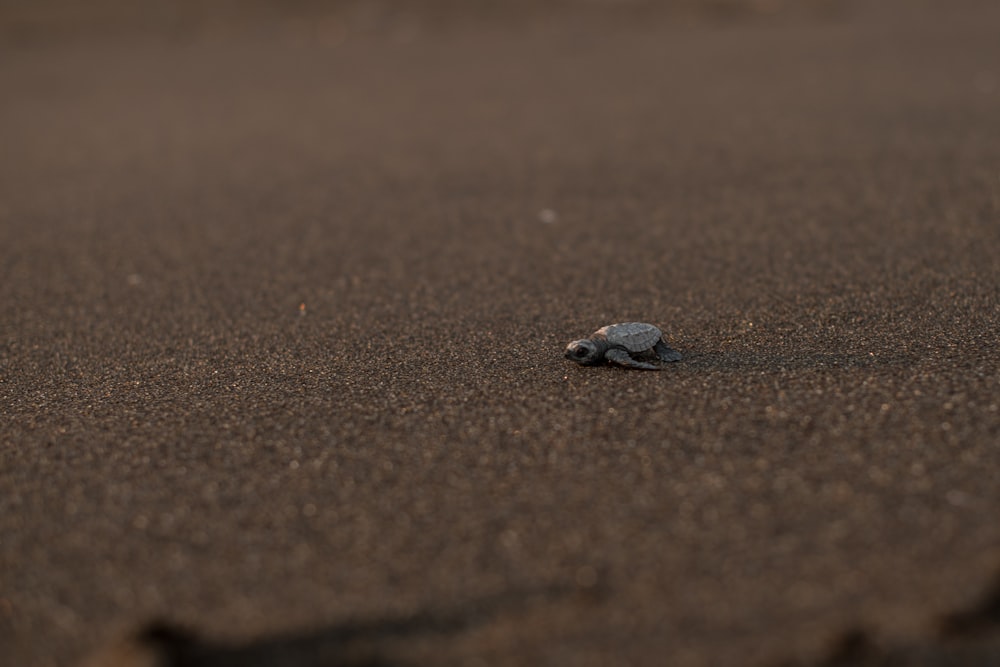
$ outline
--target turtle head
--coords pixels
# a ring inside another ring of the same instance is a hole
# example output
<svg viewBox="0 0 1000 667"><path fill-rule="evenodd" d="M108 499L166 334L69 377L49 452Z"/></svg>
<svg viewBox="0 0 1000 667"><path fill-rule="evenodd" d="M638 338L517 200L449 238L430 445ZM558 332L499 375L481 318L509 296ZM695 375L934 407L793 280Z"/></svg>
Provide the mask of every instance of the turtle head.
<svg viewBox="0 0 1000 667"><path fill-rule="evenodd" d="M586 339L571 342L567 347L565 353L566 358L582 365L594 365L599 363L603 357L603 351L593 340Z"/></svg>

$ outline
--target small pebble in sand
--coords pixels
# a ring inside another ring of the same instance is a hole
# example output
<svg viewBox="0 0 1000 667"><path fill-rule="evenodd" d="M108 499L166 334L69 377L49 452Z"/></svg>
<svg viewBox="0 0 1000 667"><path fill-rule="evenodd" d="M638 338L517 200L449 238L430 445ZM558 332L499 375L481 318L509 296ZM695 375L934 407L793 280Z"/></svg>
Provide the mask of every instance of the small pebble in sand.
<svg viewBox="0 0 1000 667"><path fill-rule="evenodd" d="M558 214L553 209L547 208L539 210L538 217L541 222L545 224L555 224L558 220Z"/></svg>

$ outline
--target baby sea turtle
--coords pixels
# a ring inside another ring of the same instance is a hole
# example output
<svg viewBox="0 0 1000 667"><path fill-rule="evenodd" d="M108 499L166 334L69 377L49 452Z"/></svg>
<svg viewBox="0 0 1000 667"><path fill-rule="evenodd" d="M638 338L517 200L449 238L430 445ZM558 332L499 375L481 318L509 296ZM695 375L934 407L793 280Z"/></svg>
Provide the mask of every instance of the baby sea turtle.
<svg viewBox="0 0 1000 667"><path fill-rule="evenodd" d="M664 362L673 362L681 359L681 354L671 348L663 341L661 330L652 324L635 322L607 325L593 333L589 338L570 342L566 349L565 357L582 365L596 365L605 361L632 368L651 370L659 370L662 366L649 362L657 360Z"/></svg>

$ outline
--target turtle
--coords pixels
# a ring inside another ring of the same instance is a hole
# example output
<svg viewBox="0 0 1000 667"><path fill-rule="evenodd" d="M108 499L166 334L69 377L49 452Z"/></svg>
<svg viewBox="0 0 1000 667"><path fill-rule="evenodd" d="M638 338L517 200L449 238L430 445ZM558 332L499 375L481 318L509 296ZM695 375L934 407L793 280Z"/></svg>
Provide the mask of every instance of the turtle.
<svg viewBox="0 0 1000 667"><path fill-rule="evenodd" d="M597 365L605 361L631 368L650 370L660 370L661 366L650 361L671 362L678 361L682 358L680 353L668 346L663 340L661 330L653 324L638 322L611 324L598 329L588 338L574 341L568 344L564 357L582 365Z"/></svg>

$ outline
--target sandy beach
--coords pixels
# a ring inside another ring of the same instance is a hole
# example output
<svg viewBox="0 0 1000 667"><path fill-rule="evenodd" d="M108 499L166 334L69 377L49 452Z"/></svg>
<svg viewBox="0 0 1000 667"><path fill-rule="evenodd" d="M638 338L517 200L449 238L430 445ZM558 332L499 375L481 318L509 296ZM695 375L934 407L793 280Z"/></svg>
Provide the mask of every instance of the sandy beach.
<svg viewBox="0 0 1000 667"><path fill-rule="evenodd" d="M329 667L333 665L1000 665L1000 8L993 2L690 2L651 7L643 3L457 4L447 2L260 5L239 15L225 4L143 20L108 9L76 15L53 0L36 13L0 10L0 665ZM576 366L562 357L565 344L609 323L652 321L685 359L658 372Z"/></svg>

